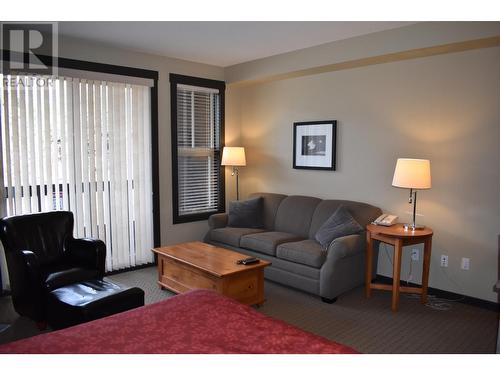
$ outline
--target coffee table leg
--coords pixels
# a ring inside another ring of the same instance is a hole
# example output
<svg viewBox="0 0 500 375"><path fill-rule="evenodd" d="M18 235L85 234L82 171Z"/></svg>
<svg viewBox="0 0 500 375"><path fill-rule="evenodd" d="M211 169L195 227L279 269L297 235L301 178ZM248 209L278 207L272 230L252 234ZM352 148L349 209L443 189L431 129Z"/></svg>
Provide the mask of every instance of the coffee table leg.
<svg viewBox="0 0 500 375"><path fill-rule="evenodd" d="M396 239L394 247L393 273L392 302L392 311L397 311L399 306L400 284L401 261L402 253L402 239Z"/></svg>

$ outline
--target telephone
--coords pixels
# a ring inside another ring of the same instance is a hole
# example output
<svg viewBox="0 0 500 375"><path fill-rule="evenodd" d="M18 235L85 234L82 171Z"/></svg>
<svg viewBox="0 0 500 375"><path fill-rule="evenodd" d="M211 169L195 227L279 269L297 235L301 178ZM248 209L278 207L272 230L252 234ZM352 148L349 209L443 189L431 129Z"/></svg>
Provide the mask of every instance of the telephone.
<svg viewBox="0 0 500 375"><path fill-rule="evenodd" d="M387 226L391 226L395 224L398 218L398 216L389 214L382 214L375 220L371 223L378 225Z"/></svg>

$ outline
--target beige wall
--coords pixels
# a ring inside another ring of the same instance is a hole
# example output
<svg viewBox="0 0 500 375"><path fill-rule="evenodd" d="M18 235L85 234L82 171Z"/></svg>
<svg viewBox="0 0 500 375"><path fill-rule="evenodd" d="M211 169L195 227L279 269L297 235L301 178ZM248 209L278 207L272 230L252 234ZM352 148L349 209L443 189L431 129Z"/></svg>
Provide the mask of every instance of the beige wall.
<svg viewBox="0 0 500 375"><path fill-rule="evenodd" d="M289 52L231 66L225 69L225 78L228 83L237 83L264 80L274 76L327 65L397 53L402 51L415 50L480 39L485 38L496 37L500 36L500 22L420 22L412 25L364 35Z"/></svg>
<svg viewBox="0 0 500 375"><path fill-rule="evenodd" d="M241 122L241 114L240 109L241 107L239 91L238 89L227 85L226 93L225 130L225 146L241 146L242 139L241 138L241 130L240 126ZM230 167L225 167L226 202L226 208L229 201L236 199L236 184L235 177L231 176L232 168ZM244 170L241 167L240 170Z"/></svg>
<svg viewBox="0 0 500 375"><path fill-rule="evenodd" d="M133 52L102 45L85 42L80 40L63 38L60 42L59 48L60 56L69 58L155 70L159 72L159 92L158 97L159 119L159 141L160 177L160 203L161 225L161 244L170 244L190 240L202 239L208 228L206 221L173 225L172 218L171 150L170 105L170 94L169 73L175 73L221 80L225 79L223 68L159 56Z"/></svg>
<svg viewBox="0 0 500 375"><path fill-rule="evenodd" d="M339 71L236 88L229 95L228 118L235 120L226 126L232 134L240 133L240 142L246 147L248 166L242 170L242 189L244 195L256 191L265 191L364 201L379 206L385 211L398 214L403 222L409 219L408 191L391 187L392 176L397 157L430 158L432 165L433 188L419 193L418 211L425 216L417 218L435 230L430 276L430 286L496 302L492 287L497 279L497 236L500 231L500 146L500 48L496 47ZM292 125L294 121L334 119L338 120L337 172L292 170ZM379 258L378 273L391 276L391 261L383 250ZM406 251L403 261L402 279L408 277L410 259ZM460 269L460 257L470 257L471 270L465 272ZM413 265L414 274L413 281L420 282L421 260ZM449 268L441 268L438 261L441 254L449 255Z"/></svg>

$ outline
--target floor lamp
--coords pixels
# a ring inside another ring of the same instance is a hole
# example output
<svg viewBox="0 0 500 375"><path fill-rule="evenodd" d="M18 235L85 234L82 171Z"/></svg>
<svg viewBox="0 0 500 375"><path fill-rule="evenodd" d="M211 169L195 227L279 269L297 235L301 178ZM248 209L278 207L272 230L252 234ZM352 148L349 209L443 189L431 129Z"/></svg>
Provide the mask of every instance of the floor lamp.
<svg viewBox="0 0 500 375"><path fill-rule="evenodd" d="M244 147L224 147L223 152L221 165L226 166L233 166L232 172L232 176L236 176L236 188L237 200L239 200L239 171L238 167L242 166L246 166L246 162L245 153Z"/></svg>

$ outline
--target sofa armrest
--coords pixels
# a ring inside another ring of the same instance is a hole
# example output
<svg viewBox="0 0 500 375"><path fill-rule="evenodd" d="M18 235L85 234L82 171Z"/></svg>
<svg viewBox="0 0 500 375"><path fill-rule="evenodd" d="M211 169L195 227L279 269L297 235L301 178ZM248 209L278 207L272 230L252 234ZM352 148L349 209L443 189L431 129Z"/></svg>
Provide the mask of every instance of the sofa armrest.
<svg viewBox="0 0 500 375"><path fill-rule="evenodd" d="M365 238L363 234L355 234L337 238L329 245L327 252L327 261L331 260L344 258L356 255L365 251Z"/></svg>
<svg viewBox="0 0 500 375"><path fill-rule="evenodd" d="M219 214L214 214L209 217L208 222L208 223L210 230L220 228L226 227L228 222L228 214L226 213L217 213Z"/></svg>
<svg viewBox="0 0 500 375"><path fill-rule="evenodd" d="M344 292L364 283L365 267L364 261L365 245L365 238L364 233L351 235L337 238L328 247L326 259L320 271L320 296L329 299L333 299Z"/></svg>
<svg viewBox="0 0 500 375"><path fill-rule="evenodd" d="M366 249L365 232L338 238L331 243L328 249L328 254L320 272L320 295L325 298L332 299L349 290L365 283L365 277L366 259L365 255ZM377 268L378 249L374 249L372 271L372 275L375 276Z"/></svg>
<svg viewBox="0 0 500 375"><path fill-rule="evenodd" d="M104 276L105 270L106 246L103 241L97 239L83 238L81 239L69 239L66 245L66 255L70 262L74 264L79 265L86 268L98 270L100 277Z"/></svg>

